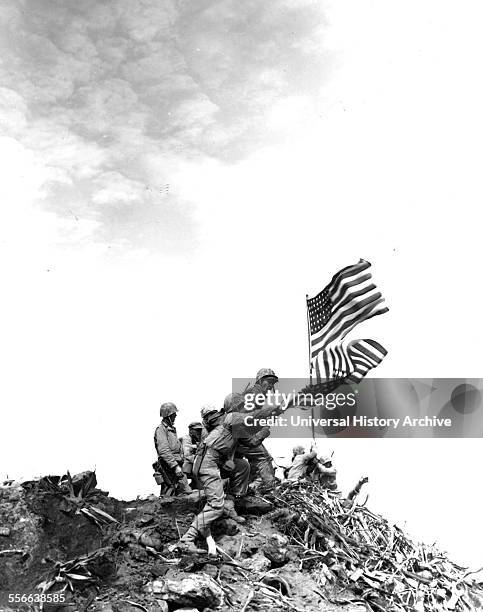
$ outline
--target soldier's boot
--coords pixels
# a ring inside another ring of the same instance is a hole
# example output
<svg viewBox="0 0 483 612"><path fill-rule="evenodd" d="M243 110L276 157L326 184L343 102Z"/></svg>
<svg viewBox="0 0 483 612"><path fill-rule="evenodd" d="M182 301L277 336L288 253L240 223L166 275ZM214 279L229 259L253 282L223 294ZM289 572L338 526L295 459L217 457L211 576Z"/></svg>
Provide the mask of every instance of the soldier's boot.
<svg viewBox="0 0 483 612"><path fill-rule="evenodd" d="M224 515L233 520L239 524L244 524L246 521L246 519L238 514L235 509L234 504L234 497L231 495L227 495L225 499L224 510Z"/></svg>
<svg viewBox="0 0 483 612"><path fill-rule="evenodd" d="M275 471L271 462L272 461L271 456L267 454L256 461L257 465L258 476L257 480L261 481L259 488L259 492L263 493L271 490L276 487L280 484L280 480L275 476Z"/></svg>
<svg viewBox="0 0 483 612"><path fill-rule="evenodd" d="M200 535L198 531L194 526L190 526L188 530L175 545L169 548L175 550L179 550L183 552L198 553L206 553L206 551L197 547L195 543L196 538Z"/></svg>

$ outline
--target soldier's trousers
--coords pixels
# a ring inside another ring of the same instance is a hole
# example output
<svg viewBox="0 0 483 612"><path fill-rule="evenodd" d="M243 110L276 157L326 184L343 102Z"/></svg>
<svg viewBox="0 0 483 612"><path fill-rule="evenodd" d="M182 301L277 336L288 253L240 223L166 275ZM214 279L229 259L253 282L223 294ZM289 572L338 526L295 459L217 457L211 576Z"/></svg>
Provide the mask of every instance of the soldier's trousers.
<svg viewBox="0 0 483 612"><path fill-rule="evenodd" d="M208 448L201 464L198 475L198 481L206 496L206 502L204 508L195 518L191 527L193 527L205 537L210 531L210 525L217 519L221 517L225 508L234 507L234 503L233 499L226 499L223 487L223 482L220 470L220 466L224 460L220 458L219 453L209 448ZM235 468L230 477L229 488L229 492L236 497L245 495L248 487L249 474L250 468L246 460L238 458L234 460Z"/></svg>
<svg viewBox="0 0 483 612"><path fill-rule="evenodd" d="M257 478L261 479L263 485L273 486L274 483L278 482L275 473L272 463L272 458L265 446L261 443L259 446L252 448L245 446L239 445L236 452L236 457L244 457L248 460L250 467L250 483Z"/></svg>

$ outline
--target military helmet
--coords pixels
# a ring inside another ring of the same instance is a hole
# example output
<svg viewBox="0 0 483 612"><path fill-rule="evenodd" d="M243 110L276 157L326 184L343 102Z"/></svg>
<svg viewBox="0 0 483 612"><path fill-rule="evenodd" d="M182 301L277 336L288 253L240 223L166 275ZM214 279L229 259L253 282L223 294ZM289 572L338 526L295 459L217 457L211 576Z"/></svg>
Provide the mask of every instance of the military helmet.
<svg viewBox="0 0 483 612"><path fill-rule="evenodd" d="M301 454L305 453L305 449L304 446L300 445L298 445L293 448L293 453L296 454Z"/></svg>
<svg viewBox="0 0 483 612"><path fill-rule="evenodd" d="M268 377L272 377L278 380L278 378L273 370L268 368L262 368L257 372L256 379L256 383L258 383L264 378Z"/></svg>
<svg viewBox="0 0 483 612"><path fill-rule="evenodd" d="M214 412L218 412L217 408L213 405L211 404L207 404L201 407L201 415L202 419L203 419L210 414Z"/></svg>
<svg viewBox="0 0 483 612"><path fill-rule="evenodd" d="M328 455L324 455L319 458L319 462L323 465L327 464L332 462L332 457Z"/></svg>
<svg viewBox="0 0 483 612"><path fill-rule="evenodd" d="M171 402L166 402L161 405L160 410L160 416L163 418L170 416L177 413L179 411L178 410L175 404Z"/></svg>
<svg viewBox="0 0 483 612"><path fill-rule="evenodd" d="M193 422L189 424L188 429L202 429L203 427L202 423L198 422Z"/></svg>

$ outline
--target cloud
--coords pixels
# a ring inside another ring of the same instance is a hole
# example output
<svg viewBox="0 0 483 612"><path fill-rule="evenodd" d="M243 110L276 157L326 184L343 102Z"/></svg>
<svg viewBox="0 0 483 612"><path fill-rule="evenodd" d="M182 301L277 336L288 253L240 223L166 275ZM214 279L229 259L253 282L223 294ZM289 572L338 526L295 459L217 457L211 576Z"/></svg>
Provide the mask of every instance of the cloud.
<svg viewBox="0 0 483 612"><path fill-rule="evenodd" d="M230 165L274 141L288 128L285 116L295 128L300 121L299 115L317 103L325 63L320 33L323 21L319 3L308 0L269 0L263 3L253 0L201 0L195 3L184 0L42 0L6 0L1 8L4 26L0 99L2 130L33 158L41 176L38 193L31 201L61 218L73 218L88 221L93 233L91 239L159 250L188 251L196 241L196 226L192 215L194 203L182 199L183 168L199 162L200 167L214 159ZM169 184L169 195L161 191Z"/></svg>

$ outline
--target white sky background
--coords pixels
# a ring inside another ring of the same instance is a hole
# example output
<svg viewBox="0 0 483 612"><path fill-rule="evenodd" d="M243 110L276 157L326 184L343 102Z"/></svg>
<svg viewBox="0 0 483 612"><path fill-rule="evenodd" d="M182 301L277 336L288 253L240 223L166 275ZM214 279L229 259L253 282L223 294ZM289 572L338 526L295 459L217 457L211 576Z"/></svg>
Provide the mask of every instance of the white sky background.
<svg viewBox="0 0 483 612"><path fill-rule="evenodd" d="M1 0L3 70L0 81L1 165L2 358L0 475L20 477L97 467L99 485L124 498L155 491L151 468L154 452L152 439L160 401L174 400L180 408L179 433L207 401L221 404L233 377L253 376L259 367L272 367L284 378L307 374L305 294L319 292L336 270L363 257L373 262L373 273L392 310L358 328L355 337L374 337L391 351L376 373L381 376L478 377L480 373L480 231L482 119L481 60L481 4L476 1L382 0L212 2ZM345 440L326 444L336 451L341 483L347 489L363 472L370 475L371 506L410 526L422 538L439 541L459 559L481 566L481 531L479 527L481 446L480 440Z"/></svg>

